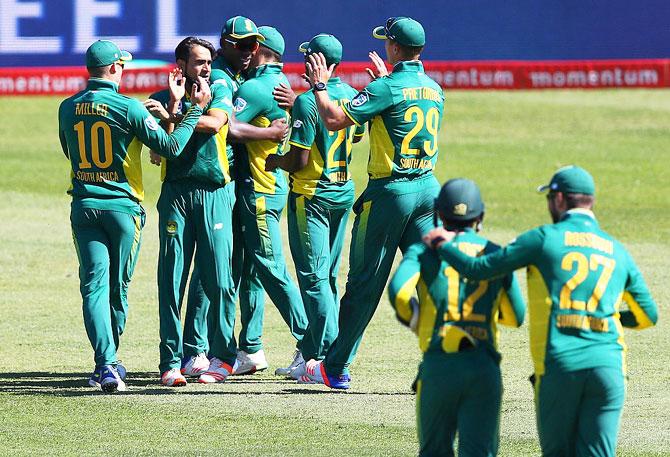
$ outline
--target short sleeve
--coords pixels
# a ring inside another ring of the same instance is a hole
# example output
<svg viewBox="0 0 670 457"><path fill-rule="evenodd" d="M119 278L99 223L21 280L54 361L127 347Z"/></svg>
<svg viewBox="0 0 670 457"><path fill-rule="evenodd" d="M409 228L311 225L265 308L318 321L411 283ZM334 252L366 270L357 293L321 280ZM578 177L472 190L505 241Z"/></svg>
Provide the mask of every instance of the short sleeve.
<svg viewBox="0 0 670 457"><path fill-rule="evenodd" d="M220 110L225 111L227 115L231 116L233 109L233 104L232 100L233 96L232 90L229 85L227 85L216 83L211 86L212 94L212 99L206 111L213 110Z"/></svg>
<svg viewBox="0 0 670 457"><path fill-rule="evenodd" d="M293 122L289 142L289 144L297 146L306 149L310 149L315 140L316 132L316 127L318 120L318 113L316 105L313 100L309 98L308 93L296 98L292 111L292 116Z"/></svg>
<svg viewBox="0 0 670 457"><path fill-rule="evenodd" d="M393 103L393 98L388 83L384 80L387 78L380 78L373 81L350 101L341 108L345 113L357 126L361 126L378 114L390 107Z"/></svg>

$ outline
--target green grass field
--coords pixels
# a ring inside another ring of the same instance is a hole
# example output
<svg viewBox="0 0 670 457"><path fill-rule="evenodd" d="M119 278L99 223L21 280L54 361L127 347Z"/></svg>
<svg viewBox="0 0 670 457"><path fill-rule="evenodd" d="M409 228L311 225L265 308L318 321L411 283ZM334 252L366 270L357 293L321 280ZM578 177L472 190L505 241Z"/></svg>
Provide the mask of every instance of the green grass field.
<svg viewBox="0 0 670 457"><path fill-rule="evenodd" d="M265 373L231 379L224 384L170 389L158 385L158 332L156 275L158 170L145 161L147 223L141 255L130 291L130 317L119 355L129 369L129 392L107 397L85 385L94 363L83 325L77 275L77 263L69 229L68 164L60 152L57 135L57 98L0 98L0 310L0 443L0 455L233 455L276 456L297 455L406 456L416 454L414 398L409 389L420 357L414 335L396 323L386 297L380 304L352 368L353 384L350 392L332 392L321 386L303 386L272 376L275 366L288 364L294 343L270 301L266 308L265 350L272 367ZM437 173L440 180L464 175L479 182L487 207L484 235L505 244L518 232L549 221L544 198L533 191L560 165L578 163L594 173L598 189L597 213L604 228L625 242L637 261L661 309L658 327L643 332L625 331L630 352L628 393L619 438L620 456L670 456L670 327L667 316L670 299L670 128L670 90L603 91L455 92L447 94ZM501 342L505 391L501 423L501 456L539 455L530 386L526 378L532 372L525 327L503 330ZM368 142L355 146L355 179L359 193L364 187ZM343 288L348 265L345 259L339 279Z"/></svg>

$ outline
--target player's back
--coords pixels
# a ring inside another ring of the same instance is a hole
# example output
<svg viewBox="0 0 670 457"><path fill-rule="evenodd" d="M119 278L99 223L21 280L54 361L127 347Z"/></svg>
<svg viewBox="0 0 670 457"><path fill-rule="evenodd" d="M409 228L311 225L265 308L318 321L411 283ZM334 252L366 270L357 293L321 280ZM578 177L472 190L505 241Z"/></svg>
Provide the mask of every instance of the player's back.
<svg viewBox="0 0 670 457"><path fill-rule="evenodd" d="M625 348L619 314L622 297L632 274L637 271L632 259L621 243L599 228L597 221L590 211L575 209L566 213L560 222L540 227L537 231L542 237L542 251L528 268L529 303L534 311L531 318L531 351L539 374L553 370L570 371L601 366L608 366L623 369L623 359Z"/></svg>
<svg viewBox="0 0 670 457"><path fill-rule="evenodd" d="M433 250L428 248L422 243L417 243L411 247L406 256L416 256L420 264L420 279L417 287L420 306L420 319L418 325L419 344L423 351L454 352L447 347L453 343L450 339L449 326L457 326L464 330L471 336L497 354L498 323L517 327L523 322L525 307L518 283L512 274L488 281L479 281L467 280L445 261ZM474 257L498 250L499 246L480 236L473 229L466 229L458 238L458 248L467 255Z"/></svg>
<svg viewBox="0 0 670 457"><path fill-rule="evenodd" d="M72 168L72 185L68 193L85 205L102 209L112 209L119 206L126 207L133 207L144 198L140 154L143 145L134 133L133 126L128 118L128 111L137 107L132 105L140 102L118 94L116 85L109 81L93 78L89 82L87 88L62 102L59 109L59 121L61 133L66 141ZM145 120L150 128L158 128L158 124L152 118Z"/></svg>
<svg viewBox="0 0 670 457"><path fill-rule="evenodd" d="M290 118L287 111L279 106L272 93L275 87L281 84L289 86L288 80L282 72L282 64L266 64L256 69L249 80L242 85L236 94L234 105L234 112L237 119L261 128L267 128L274 120ZM253 187L254 191L270 194L285 194L288 190L285 176L279 169L272 172L265 171L265 162L268 155L280 151L283 144L265 140L256 140L234 146L239 164L239 173L242 185L248 188Z"/></svg>
<svg viewBox="0 0 670 457"><path fill-rule="evenodd" d="M441 87L426 75L421 61L403 61L396 64L391 74L373 81L348 104L343 108L346 114L359 124L370 119L370 160L368 166L368 173L371 179L411 179L432 173L437 161L438 151L438 135L441 123L444 100L444 95Z"/></svg>
<svg viewBox="0 0 670 457"><path fill-rule="evenodd" d="M303 195L320 197L327 202L331 202L336 205L341 203L342 197L351 200L354 187L351 178L350 163L354 137L364 135L364 127L351 126L338 131L328 131L319 115L313 91L307 91L297 97L293 110L293 123L290 144L310 151L307 165L300 170L289 174L292 191ZM327 85L328 96L339 107L347 103L356 95L357 91L336 77L331 77Z"/></svg>

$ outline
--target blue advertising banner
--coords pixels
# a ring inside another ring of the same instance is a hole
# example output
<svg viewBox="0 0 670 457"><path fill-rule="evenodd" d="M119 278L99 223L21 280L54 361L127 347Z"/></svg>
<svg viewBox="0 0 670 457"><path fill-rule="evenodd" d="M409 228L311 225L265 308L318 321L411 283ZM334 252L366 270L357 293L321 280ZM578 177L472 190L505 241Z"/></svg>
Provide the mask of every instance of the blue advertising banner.
<svg viewBox="0 0 670 457"><path fill-rule="evenodd" d="M427 44L422 57L426 60L515 60L664 58L670 56L670 2L666 0L609 0L520 0L504 2L498 0L370 1L343 0L328 2L281 1L151 0L0 0L0 67L82 65L84 52L91 42L99 38L111 39L140 58L173 61L173 48L180 39L188 35L203 36L218 44L220 29L226 18L239 14L250 17L259 25L273 25L284 35L287 45L285 61L301 61L297 45L320 32L333 33L343 42L345 61L365 61L369 50L382 51L382 44L371 37L371 28L384 23L389 16L408 15L422 22L426 30Z"/></svg>

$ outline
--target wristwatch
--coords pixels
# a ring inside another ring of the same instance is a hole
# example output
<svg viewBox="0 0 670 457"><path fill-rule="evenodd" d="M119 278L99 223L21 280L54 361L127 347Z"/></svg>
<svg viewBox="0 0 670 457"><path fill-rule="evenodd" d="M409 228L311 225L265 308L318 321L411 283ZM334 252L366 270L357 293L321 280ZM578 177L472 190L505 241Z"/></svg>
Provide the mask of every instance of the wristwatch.
<svg viewBox="0 0 670 457"><path fill-rule="evenodd" d="M326 84L322 82L318 82L314 84L313 90L316 91L322 91L326 90Z"/></svg>

